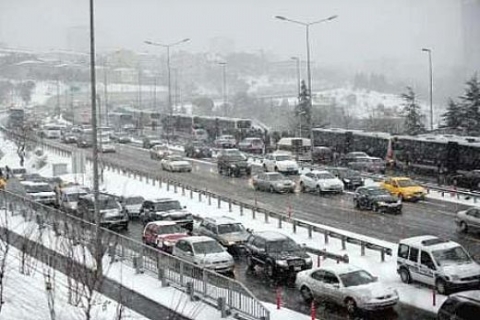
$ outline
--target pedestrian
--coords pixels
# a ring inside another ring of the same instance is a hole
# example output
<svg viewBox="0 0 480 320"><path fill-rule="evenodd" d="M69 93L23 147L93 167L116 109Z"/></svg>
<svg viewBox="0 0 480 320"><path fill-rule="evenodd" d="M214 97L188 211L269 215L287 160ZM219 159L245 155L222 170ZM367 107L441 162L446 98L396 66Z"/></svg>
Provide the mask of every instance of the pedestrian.
<svg viewBox="0 0 480 320"><path fill-rule="evenodd" d="M10 179L11 171L9 167L8 166L7 164L5 167L6 175L6 179L8 180Z"/></svg>

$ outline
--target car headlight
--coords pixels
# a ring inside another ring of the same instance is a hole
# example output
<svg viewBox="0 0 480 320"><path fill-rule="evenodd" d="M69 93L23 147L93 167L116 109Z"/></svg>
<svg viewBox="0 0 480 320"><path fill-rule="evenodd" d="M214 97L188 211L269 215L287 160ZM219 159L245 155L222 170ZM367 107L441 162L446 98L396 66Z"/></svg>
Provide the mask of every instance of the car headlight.
<svg viewBox="0 0 480 320"><path fill-rule="evenodd" d="M288 265L287 261L285 260L277 260L277 265L283 267L287 267Z"/></svg>
<svg viewBox="0 0 480 320"><path fill-rule="evenodd" d="M344 182L349 183L352 181L349 179L344 179Z"/></svg>
<svg viewBox="0 0 480 320"><path fill-rule="evenodd" d="M173 246L173 243L170 241L163 241L163 245L166 246Z"/></svg>
<svg viewBox="0 0 480 320"><path fill-rule="evenodd" d="M236 165L235 164L231 164L230 167L232 168L236 168Z"/></svg>
<svg viewBox="0 0 480 320"><path fill-rule="evenodd" d="M459 281L460 279L461 278L457 275L450 275L450 279L453 281Z"/></svg>
<svg viewBox="0 0 480 320"><path fill-rule="evenodd" d="M312 264L312 260L309 256L308 258L305 258L304 260L307 265L311 265Z"/></svg>
<svg viewBox="0 0 480 320"><path fill-rule="evenodd" d="M282 187L282 183L280 182L276 182L275 185L277 187Z"/></svg>
<svg viewBox="0 0 480 320"><path fill-rule="evenodd" d="M378 203L379 206L385 206L388 204L386 202L380 201Z"/></svg>
<svg viewBox="0 0 480 320"><path fill-rule="evenodd" d="M197 153L201 151L199 149L195 149L195 153L196 151Z"/></svg>
<svg viewBox="0 0 480 320"><path fill-rule="evenodd" d="M397 200L398 205L399 204L403 203L402 202L400 198Z"/></svg>

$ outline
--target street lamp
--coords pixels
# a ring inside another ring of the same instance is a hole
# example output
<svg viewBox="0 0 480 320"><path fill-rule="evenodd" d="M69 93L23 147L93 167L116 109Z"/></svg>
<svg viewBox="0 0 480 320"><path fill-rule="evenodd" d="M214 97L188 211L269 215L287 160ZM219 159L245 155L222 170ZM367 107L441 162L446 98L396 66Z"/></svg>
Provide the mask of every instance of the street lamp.
<svg viewBox="0 0 480 320"><path fill-rule="evenodd" d="M311 152L313 155L313 142L311 117L312 101L312 79L311 74L310 51L310 47L309 32L310 26L321 23L330 21L335 19L339 16L334 15L327 18L311 22L306 22L290 19L286 17L282 16L275 16L275 18L281 20L289 22L300 25L305 27L307 62L307 73L308 87L307 91L310 97L308 106L310 114L307 119L308 121L307 125L309 126L311 143ZM313 162L313 156L312 159Z"/></svg>
<svg viewBox="0 0 480 320"><path fill-rule="evenodd" d="M168 106L170 117L173 115L172 101L171 92L171 76L170 55L170 48L180 44L183 43L187 42L191 39L189 38L185 38L185 39L175 42L167 44L164 44L156 42L148 41L144 41L145 44L156 46L159 46L167 49L167 68L168 88ZM169 135L167 135L168 139Z"/></svg>
<svg viewBox="0 0 480 320"><path fill-rule="evenodd" d="M217 64L222 66L223 72L223 112L224 116L227 116L227 90L226 73L226 69L227 63L225 62L217 62Z"/></svg>
<svg viewBox="0 0 480 320"><path fill-rule="evenodd" d="M426 48L422 48L422 51L428 53L429 66L429 70L430 90L429 95L430 103L430 128L432 132L433 130L433 82L432 53L431 49Z"/></svg>

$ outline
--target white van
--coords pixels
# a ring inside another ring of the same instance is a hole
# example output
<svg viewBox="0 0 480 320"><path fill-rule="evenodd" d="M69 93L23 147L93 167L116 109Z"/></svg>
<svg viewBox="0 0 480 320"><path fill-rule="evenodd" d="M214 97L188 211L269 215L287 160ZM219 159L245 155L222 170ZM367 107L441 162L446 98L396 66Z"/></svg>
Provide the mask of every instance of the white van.
<svg viewBox="0 0 480 320"><path fill-rule="evenodd" d="M465 249L460 245L452 241L444 240L434 236L427 235L404 239L399 242L397 257L397 271L401 279L405 283L410 283L414 281L435 287L440 294L446 294L453 289L467 288L472 287L478 287L480 283L480 265L473 260Z"/></svg>

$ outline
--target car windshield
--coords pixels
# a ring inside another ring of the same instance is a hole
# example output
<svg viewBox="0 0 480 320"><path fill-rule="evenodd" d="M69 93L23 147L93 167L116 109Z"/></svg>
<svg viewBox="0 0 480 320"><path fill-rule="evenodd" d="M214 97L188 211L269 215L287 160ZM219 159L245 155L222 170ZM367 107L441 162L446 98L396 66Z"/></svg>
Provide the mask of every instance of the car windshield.
<svg viewBox="0 0 480 320"><path fill-rule="evenodd" d="M353 170L339 170L339 171L341 175L345 175L347 177L359 177L360 175L361 174L357 171Z"/></svg>
<svg viewBox="0 0 480 320"><path fill-rule="evenodd" d="M352 272L344 274L339 275L340 278L342 282L345 287L350 287L368 284L376 281L374 277L370 274L367 272L363 270L359 270L359 271Z"/></svg>
<svg viewBox="0 0 480 320"><path fill-rule="evenodd" d="M224 250L222 246L215 241L202 241L204 242L199 242L193 243L194 252L197 254L204 254L219 253L224 252Z"/></svg>
<svg viewBox="0 0 480 320"><path fill-rule="evenodd" d="M99 202L99 210L120 209L119 208L119 206L116 200L112 198L107 198L109 199L99 199L98 204Z"/></svg>
<svg viewBox="0 0 480 320"><path fill-rule="evenodd" d="M71 193L67 194L67 198L69 202L76 202L78 201L80 197L87 195L87 193L83 193L79 192L80 193Z"/></svg>
<svg viewBox="0 0 480 320"><path fill-rule="evenodd" d="M245 231L245 230L244 226L240 223L233 223L229 224L224 224L218 225L218 233L221 234L226 234L230 233L241 232Z"/></svg>
<svg viewBox="0 0 480 320"><path fill-rule="evenodd" d="M125 199L125 204L129 205L142 204L144 200L144 198L140 197L130 197Z"/></svg>
<svg viewBox="0 0 480 320"><path fill-rule="evenodd" d="M186 233L186 230L175 224L176 225L165 225L158 228L158 234L171 234Z"/></svg>
<svg viewBox="0 0 480 320"><path fill-rule="evenodd" d="M280 155L275 157L276 159L276 161L286 161L291 160L291 156L289 155Z"/></svg>
<svg viewBox="0 0 480 320"><path fill-rule="evenodd" d="M402 180L397 180L397 183L399 187L409 187L416 186L416 185L412 180L408 179L404 179Z"/></svg>
<svg viewBox="0 0 480 320"><path fill-rule="evenodd" d="M375 188L373 189L368 189L368 194L374 196L389 195L391 194L387 191L383 189L379 188Z"/></svg>
<svg viewBox="0 0 480 320"><path fill-rule="evenodd" d="M470 263L472 260L463 247L459 246L453 248L442 250L438 250L432 251L432 255L438 266L457 264Z"/></svg>
<svg viewBox="0 0 480 320"><path fill-rule="evenodd" d="M267 246L266 247L267 251L272 252L294 251L299 250L299 247L293 240L289 239L284 239L286 240L281 240L271 241L267 242Z"/></svg>
<svg viewBox="0 0 480 320"><path fill-rule="evenodd" d="M179 210L183 209L182 208L179 202L180 201L176 201L172 200L173 201L167 201L155 203L155 210L158 211Z"/></svg>
<svg viewBox="0 0 480 320"><path fill-rule="evenodd" d="M47 184L43 185L43 184L39 185L26 185L25 188L26 192L29 193L34 193L47 192L51 192L53 191L51 187Z"/></svg>
<svg viewBox="0 0 480 320"><path fill-rule="evenodd" d="M229 135L226 135L222 136L218 139L223 140L233 140L234 138L234 137Z"/></svg>
<svg viewBox="0 0 480 320"><path fill-rule="evenodd" d="M284 176L278 173L272 173L274 174L269 174L267 177L269 178L266 180L273 181L278 181L285 180Z"/></svg>
<svg viewBox="0 0 480 320"><path fill-rule="evenodd" d="M334 179L335 177L330 173L318 173L317 175L316 173L316 178L320 180L330 179Z"/></svg>

